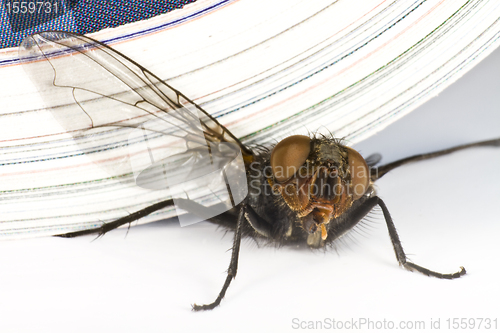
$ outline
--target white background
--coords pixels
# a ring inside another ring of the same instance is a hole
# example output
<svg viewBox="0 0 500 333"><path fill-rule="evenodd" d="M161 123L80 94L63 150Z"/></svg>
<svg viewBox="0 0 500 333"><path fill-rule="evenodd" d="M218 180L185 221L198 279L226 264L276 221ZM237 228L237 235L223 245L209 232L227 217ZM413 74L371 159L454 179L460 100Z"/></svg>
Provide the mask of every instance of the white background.
<svg viewBox="0 0 500 333"><path fill-rule="evenodd" d="M243 241L238 273L220 307L211 312L197 313L190 311L190 304L212 302L224 282L233 236L206 222L183 228L174 221L161 222L112 232L93 242L94 236L72 239L46 238L0 242L0 328L2 332L89 332L184 332L208 331L227 332L293 332L293 321L349 321L364 318L374 321L424 321L426 330L430 330L430 321L440 319L441 331L446 331L448 318L499 318L498 301L500 293L498 256L500 252L500 225L498 216L500 197L500 148L480 148L401 168L387 175L377 183L380 195L390 210L407 254L417 264L442 272L453 272L463 265L469 273L459 280L441 280L406 271L398 267L381 212L374 211L366 222L338 244L338 249L325 252L287 249L259 248L250 240ZM383 153L385 163L407 156L500 136L500 50L497 50L443 93L375 136L356 146L365 157L374 152Z"/></svg>

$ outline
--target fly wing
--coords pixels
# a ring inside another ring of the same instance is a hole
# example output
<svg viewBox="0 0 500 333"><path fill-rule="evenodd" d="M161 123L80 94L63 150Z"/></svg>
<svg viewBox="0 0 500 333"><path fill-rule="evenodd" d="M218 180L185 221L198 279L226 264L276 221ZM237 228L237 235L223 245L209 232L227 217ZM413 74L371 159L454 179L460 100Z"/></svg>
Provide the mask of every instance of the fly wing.
<svg viewBox="0 0 500 333"><path fill-rule="evenodd" d="M86 36L67 32L44 32L26 38L20 48L20 57L24 59L25 69L32 78L53 115L67 132L71 134L82 151L112 176L123 178L133 175L138 186L154 189L169 187L188 182L218 171L242 157L252 157L252 152L242 144L224 127L200 107L140 65L113 49ZM213 193L214 186L196 181L188 188L204 187ZM240 162L237 167L225 172L231 174L242 169ZM189 189L184 187L176 190L186 193ZM236 182L241 186L243 181L240 176ZM242 200L230 200L234 204Z"/></svg>

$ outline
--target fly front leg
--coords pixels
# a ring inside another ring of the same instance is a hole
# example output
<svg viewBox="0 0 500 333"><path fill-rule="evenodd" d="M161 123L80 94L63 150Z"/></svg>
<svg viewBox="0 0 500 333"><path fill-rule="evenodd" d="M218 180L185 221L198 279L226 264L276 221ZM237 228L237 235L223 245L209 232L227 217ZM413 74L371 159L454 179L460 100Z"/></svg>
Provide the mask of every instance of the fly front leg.
<svg viewBox="0 0 500 333"><path fill-rule="evenodd" d="M378 204L381 208L383 212L385 218L389 233L392 244L398 261L401 266L410 271L417 271L425 275L439 278L444 279L453 279L458 278L466 274L466 271L464 267L460 267L460 270L457 272L449 274L444 274L436 272L430 270L415 264L407 261L406 255L403 249L398 235L396 229L386 205L381 199L377 197L373 197L366 201L371 201L370 203L374 205Z"/></svg>
<svg viewBox="0 0 500 333"><path fill-rule="evenodd" d="M239 253L242 233L242 229L243 223L245 219L246 205L244 202L241 206L238 216L234 239L233 242L232 253L229 267L227 272L227 276L224 284L218 296L214 302L209 304L201 305L193 304L192 307L194 311L211 310L218 306L224 297L227 290L231 282L235 277L237 272Z"/></svg>

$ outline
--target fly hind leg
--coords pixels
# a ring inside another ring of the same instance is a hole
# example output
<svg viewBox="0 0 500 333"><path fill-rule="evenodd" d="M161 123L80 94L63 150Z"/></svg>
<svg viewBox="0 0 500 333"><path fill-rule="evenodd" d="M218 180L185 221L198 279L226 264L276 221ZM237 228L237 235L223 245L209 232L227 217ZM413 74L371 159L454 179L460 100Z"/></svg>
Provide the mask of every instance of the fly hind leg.
<svg viewBox="0 0 500 333"><path fill-rule="evenodd" d="M55 235L59 237L70 238L92 234L97 234L99 238L106 233L119 227L123 225L131 223L154 212L169 206L173 206L174 202L171 198L152 205L133 213L109 223L105 223L101 226L96 228L88 229L59 235Z"/></svg>
<svg viewBox="0 0 500 333"><path fill-rule="evenodd" d="M372 173L371 178L372 181L375 181L383 176L390 171L398 167L406 164L429 159L449 154L458 151L470 148L483 147L500 147L500 138L496 139L468 144L463 145L439 151L411 156L376 168L377 172Z"/></svg>

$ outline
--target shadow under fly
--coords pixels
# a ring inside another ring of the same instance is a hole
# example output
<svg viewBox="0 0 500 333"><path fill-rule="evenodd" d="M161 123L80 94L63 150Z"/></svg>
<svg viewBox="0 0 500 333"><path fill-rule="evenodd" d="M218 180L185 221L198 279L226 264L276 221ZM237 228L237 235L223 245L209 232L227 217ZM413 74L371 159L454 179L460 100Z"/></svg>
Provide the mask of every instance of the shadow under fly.
<svg viewBox="0 0 500 333"><path fill-rule="evenodd" d="M174 206L177 211L188 212L191 220L185 220L186 224L206 220L233 231L234 235L231 258L226 279L219 294L213 302L203 305L193 304L193 310L211 310L219 305L237 272L241 238L246 237L262 239L270 244L326 248L359 223L377 205L382 211L398 263L406 269L441 279L455 279L467 273L463 266L453 273L435 272L409 261L403 249L388 208L375 191L374 183L393 169L405 164L445 155L459 150L483 146L500 146L500 139L464 145L432 153L416 155L385 165L377 166L381 156L375 155L365 158L335 137L318 135L309 136L297 135L289 137L270 147L247 147L215 119L184 95L126 56L91 38L69 32L45 32L27 38L21 47L21 57L27 60L38 60L25 65L47 100L65 91L69 93L61 104L74 106L66 109L54 108L51 113L75 137L87 136L90 140L78 140L84 151L92 151L94 140L101 140L111 132L110 139L127 143L113 148L118 163L109 169L118 174L133 173L137 186L153 190L164 187L179 188L172 192L172 197L98 227L66 233L58 236L71 237L95 233L100 236L120 226L128 224L165 207ZM71 74L76 70L86 73L81 78Z"/></svg>

